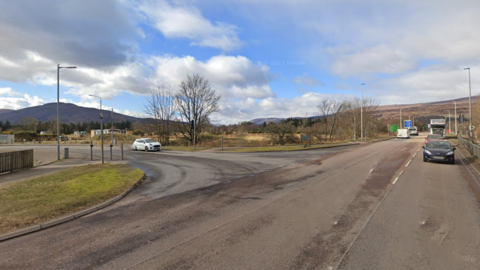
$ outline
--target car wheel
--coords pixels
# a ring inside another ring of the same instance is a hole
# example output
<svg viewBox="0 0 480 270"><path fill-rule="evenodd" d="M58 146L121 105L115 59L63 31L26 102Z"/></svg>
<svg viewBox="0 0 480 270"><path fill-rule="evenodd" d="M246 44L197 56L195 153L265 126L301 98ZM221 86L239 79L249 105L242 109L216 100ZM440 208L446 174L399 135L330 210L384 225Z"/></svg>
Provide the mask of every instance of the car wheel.
<svg viewBox="0 0 480 270"><path fill-rule="evenodd" d="M425 162L427 162L427 160L425 156L423 158L424 163Z"/></svg>
<svg viewBox="0 0 480 270"><path fill-rule="evenodd" d="M134 150L134 151L138 151L137 147L135 145Z"/></svg>
<svg viewBox="0 0 480 270"><path fill-rule="evenodd" d="M148 147L145 147L145 151L148 152Z"/></svg>

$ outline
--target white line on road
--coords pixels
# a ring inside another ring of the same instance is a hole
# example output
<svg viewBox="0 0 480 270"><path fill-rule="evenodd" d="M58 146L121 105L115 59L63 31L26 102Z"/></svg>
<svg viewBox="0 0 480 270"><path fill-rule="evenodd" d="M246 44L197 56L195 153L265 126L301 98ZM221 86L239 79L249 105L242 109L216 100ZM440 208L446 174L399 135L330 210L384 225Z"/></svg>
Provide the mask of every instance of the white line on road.
<svg viewBox="0 0 480 270"><path fill-rule="evenodd" d="M405 168L408 167L412 160L410 160L405 166Z"/></svg>
<svg viewBox="0 0 480 270"><path fill-rule="evenodd" d="M392 184L394 185L397 181L403 172L402 170L397 177L393 182Z"/></svg>
<svg viewBox="0 0 480 270"><path fill-rule="evenodd" d="M372 168L369 173L370 175L372 173L373 169L374 168Z"/></svg>
<svg viewBox="0 0 480 270"><path fill-rule="evenodd" d="M414 158L415 158L415 157L418 152L418 151L411 157Z"/></svg>

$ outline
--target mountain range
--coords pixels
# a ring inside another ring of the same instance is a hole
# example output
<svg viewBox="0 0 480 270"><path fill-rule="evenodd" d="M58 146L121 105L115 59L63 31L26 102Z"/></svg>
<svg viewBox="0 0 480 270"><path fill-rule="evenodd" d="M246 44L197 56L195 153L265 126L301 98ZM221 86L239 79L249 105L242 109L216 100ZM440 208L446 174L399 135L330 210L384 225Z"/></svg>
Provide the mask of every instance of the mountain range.
<svg viewBox="0 0 480 270"><path fill-rule="evenodd" d="M110 122L112 112L107 110L100 111L99 109L89 108L79 106L69 103L59 103L59 116L61 123L66 123L99 122L100 120L100 112L103 114L104 122ZM31 117L39 121L44 122L57 119L57 103L50 103L42 105L17 110L12 110L0 109L0 119L4 124L7 120L12 124L19 124L20 120L27 117ZM132 123L146 120L143 118L138 118L113 112L113 118L114 122L130 121Z"/></svg>

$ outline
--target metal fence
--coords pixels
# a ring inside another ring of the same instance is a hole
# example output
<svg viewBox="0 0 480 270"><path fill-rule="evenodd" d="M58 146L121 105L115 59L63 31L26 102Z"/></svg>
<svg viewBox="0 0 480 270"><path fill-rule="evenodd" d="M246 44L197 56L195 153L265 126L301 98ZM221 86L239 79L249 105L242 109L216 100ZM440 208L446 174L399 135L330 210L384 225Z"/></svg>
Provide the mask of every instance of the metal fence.
<svg viewBox="0 0 480 270"><path fill-rule="evenodd" d="M34 156L33 149L29 150L25 150L21 151L9 152L0 153L0 173L11 172L22 169L33 168L34 164Z"/></svg>
<svg viewBox="0 0 480 270"><path fill-rule="evenodd" d="M477 157L477 158L480 157L480 148L479 146L472 143L463 138L459 137L458 136L458 141L460 145L469 151L471 155Z"/></svg>

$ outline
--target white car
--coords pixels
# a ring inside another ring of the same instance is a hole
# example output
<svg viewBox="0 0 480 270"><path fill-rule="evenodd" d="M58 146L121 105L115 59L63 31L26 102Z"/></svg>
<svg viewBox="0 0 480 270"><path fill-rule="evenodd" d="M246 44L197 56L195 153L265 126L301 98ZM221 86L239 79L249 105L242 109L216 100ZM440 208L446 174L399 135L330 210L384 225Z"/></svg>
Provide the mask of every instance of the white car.
<svg viewBox="0 0 480 270"><path fill-rule="evenodd" d="M420 135L418 133L418 131L416 126L413 126L409 128L410 134L410 135L414 135L416 136Z"/></svg>
<svg viewBox="0 0 480 270"><path fill-rule="evenodd" d="M139 150L152 151L161 151L161 144L152 139L148 138L139 138L141 139L136 139L132 146L132 149L135 151Z"/></svg>

